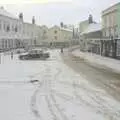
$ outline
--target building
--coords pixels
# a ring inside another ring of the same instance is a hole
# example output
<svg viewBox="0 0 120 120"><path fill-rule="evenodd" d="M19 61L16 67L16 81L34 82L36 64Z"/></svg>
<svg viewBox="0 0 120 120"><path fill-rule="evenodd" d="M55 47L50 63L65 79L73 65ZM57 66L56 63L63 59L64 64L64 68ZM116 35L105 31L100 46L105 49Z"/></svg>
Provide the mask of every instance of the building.
<svg viewBox="0 0 120 120"><path fill-rule="evenodd" d="M0 50L6 50L14 48L18 48L17 47L22 45L20 41L22 36L22 27L21 29L22 22L14 16L9 13L2 7L0 9Z"/></svg>
<svg viewBox="0 0 120 120"><path fill-rule="evenodd" d="M23 21L23 16L22 19L20 14L19 19L20 20L22 21L22 42L25 48L26 47L30 47L39 46L40 44L41 33L40 35L41 30L40 26L39 26L35 24L35 19L33 15L32 21L33 22L29 23Z"/></svg>
<svg viewBox="0 0 120 120"><path fill-rule="evenodd" d="M35 47L33 46L39 46L41 42L40 39L41 41L41 33L40 35L41 30L40 26L35 25L37 24L25 23L24 21L23 26L23 35L22 39L24 47L33 47L31 46Z"/></svg>
<svg viewBox="0 0 120 120"><path fill-rule="evenodd" d="M26 47L36 45L40 38L39 38L40 36L39 35L40 27L35 24L35 21L34 16L31 23L28 23L24 22L23 18L23 14L21 13L20 13L18 18L15 16L14 16L8 12L2 7L0 9L0 50L3 51L7 50L14 49L22 47Z"/></svg>
<svg viewBox="0 0 120 120"><path fill-rule="evenodd" d="M89 24L93 23L97 23L94 21L93 22L93 18L92 15L89 15L88 19L80 22L79 25L79 32L81 33L85 31L89 25Z"/></svg>
<svg viewBox="0 0 120 120"><path fill-rule="evenodd" d="M73 30L66 28L60 28L60 38L62 43L60 44L63 44L65 46L69 46L71 44L73 37Z"/></svg>
<svg viewBox="0 0 120 120"><path fill-rule="evenodd" d="M120 36L120 3L116 4L110 7L103 11L102 12L102 21L103 33L103 37L105 37L109 39L110 38L119 38Z"/></svg>
<svg viewBox="0 0 120 120"><path fill-rule="evenodd" d="M81 33L85 31L89 24L89 21L87 20L83 21L82 20L79 24L79 32Z"/></svg>
<svg viewBox="0 0 120 120"><path fill-rule="evenodd" d="M80 40L80 48L82 51L86 51L93 52L99 54L100 54L101 45L100 40L102 37L102 29L101 24L97 23L94 21L93 22L93 18L92 15L89 15L88 20L83 21L79 24L80 38L79 36Z"/></svg>
<svg viewBox="0 0 120 120"><path fill-rule="evenodd" d="M49 28L45 25L44 25L40 27L39 38L40 38L39 41L40 39L40 44L44 46L49 46L49 42L48 38L49 32Z"/></svg>
<svg viewBox="0 0 120 120"><path fill-rule="evenodd" d="M58 47L65 46L63 47L69 46L70 42L72 39L73 34L72 30L65 28L57 26L54 26L50 28L49 31L49 41L48 41L50 46L57 47Z"/></svg>
<svg viewBox="0 0 120 120"><path fill-rule="evenodd" d="M85 31L80 34L82 38L81 41L82 45L81 43L81 48L83 48L87 51L89 51L95 53L100 54L101 50L101 42L100 42L102 38L102 28L100 23L93 23L89 24Z"/></svg>
<svg viewBox="0 0 120 120"><path fill-rule="evenodd" d="M107 56L111 56L113 57L120 56L120 39L119 41L120 37L120 3L118 3L108 8L103 11L102 12L102 28L103 36L106 41L103 41L103 45L101 45L105 48L104 49L103 53Z"/></svg>

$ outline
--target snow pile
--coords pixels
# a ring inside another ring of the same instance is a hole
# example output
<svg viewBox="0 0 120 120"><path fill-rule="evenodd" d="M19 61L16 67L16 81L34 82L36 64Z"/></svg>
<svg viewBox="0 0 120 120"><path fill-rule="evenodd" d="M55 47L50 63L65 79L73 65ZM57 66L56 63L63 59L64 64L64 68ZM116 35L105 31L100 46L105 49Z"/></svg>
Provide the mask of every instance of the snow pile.
<svg viewBox="0 0 120 120"><path fill-rule="evenodd" d="M86 52L82 52L78 49L76 50L75 50L71 53L75 56L77 56L89 62L93 65L97 66L98 67L103 67L104 68L105 67L110 69L115 72L120 73L120 60L116 60L111 58L109 58L102 56L91 53Z"/></svg>

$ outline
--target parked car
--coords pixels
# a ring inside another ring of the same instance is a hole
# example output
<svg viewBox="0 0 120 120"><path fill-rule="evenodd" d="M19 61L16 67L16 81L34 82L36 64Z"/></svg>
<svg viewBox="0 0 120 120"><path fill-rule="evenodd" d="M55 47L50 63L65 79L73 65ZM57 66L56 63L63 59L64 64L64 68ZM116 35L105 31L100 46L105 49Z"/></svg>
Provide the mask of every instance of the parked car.
<svg viewBox="0 0 120 120"><path fill-rule="evenodd" d="M41 59L39 60L44 60L50 57L49 53L42 50L32 50L27 53L25 53L21 55L19 55L19 59L22 60L26 60L39 59L37 60Z"/></svg>

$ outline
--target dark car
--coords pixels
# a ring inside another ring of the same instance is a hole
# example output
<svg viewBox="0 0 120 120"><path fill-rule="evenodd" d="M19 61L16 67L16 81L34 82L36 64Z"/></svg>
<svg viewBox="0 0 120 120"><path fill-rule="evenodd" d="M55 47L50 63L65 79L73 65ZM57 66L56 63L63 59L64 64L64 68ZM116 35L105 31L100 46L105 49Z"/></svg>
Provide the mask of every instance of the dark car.
<svg viewBox="0 0 120 120"><path fill-rule="evenodd" d="M27 53L23 54L19 56L19 59L23 60L27 60L38 59L39 60L40 59L44 60L50 57L49 53L42 50L32 50Z"/></svg>

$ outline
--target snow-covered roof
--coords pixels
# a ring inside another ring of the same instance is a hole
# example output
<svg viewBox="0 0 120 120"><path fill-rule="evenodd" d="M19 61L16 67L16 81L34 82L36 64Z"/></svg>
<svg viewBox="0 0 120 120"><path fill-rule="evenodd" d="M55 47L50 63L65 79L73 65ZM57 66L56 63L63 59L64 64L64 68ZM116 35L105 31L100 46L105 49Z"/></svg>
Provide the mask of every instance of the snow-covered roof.
<svg viewBox="0 0 120 120"><path fill-rule="evenodd" d="M0 15L4 16L15 19L19 19L17 17L8 12L2 7L0 7Z"/></svg>
<svg viewBox="0 0 120 120"><path fill-rule="evenodd" d="M55 25L50 28L48 29L60 29L60 27L56 25Z"/></svg>
<svg viewBox="0 0 120 120"><path fill-rule="evenodd" d="M102 27L101 24L97 23L91 23L93 24L89 24L89 25L84 32L81 33L81 35L90 33L94 32L101 31Z"/></svg>
<svg viewBox="0 0 120 120"><path fill-rule="evenodd" d="M73 30L65 28L59 28L62 30L70 32L73 32Z"/></svg>

